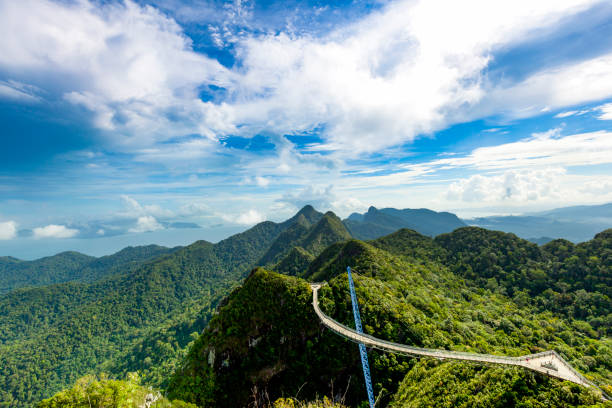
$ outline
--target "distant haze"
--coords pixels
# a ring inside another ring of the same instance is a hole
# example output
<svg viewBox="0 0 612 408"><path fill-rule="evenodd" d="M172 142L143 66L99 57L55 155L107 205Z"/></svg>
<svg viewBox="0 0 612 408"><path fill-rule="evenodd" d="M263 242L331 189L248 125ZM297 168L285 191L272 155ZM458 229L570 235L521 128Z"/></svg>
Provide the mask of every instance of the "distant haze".
<svg viewBox="0 0 612 408"><path fill-rule="evenodd" d="M169 229L143 233L136 233L109 237L95 238L43 239L37 240L30 238L23 238L10 241L0 241L0 256L11 256L25 260L31 260L67 251L75 251L94 256L100 256L112 254L128 246L136 246L154 244L170 247L187 245L199 240L204 240L215 243L236 233L243 231L247 227L233 226L196 229Z"/></svg>
<svg viewBox="0 0 612 408"><path fill-rule="evenodd" d="M595 234L612 227L612 203L602 205L564 207L541 212L510 216L490 216L462 219L449 212L437 212L426 209L408 209L400 210L392 208L377 209L373 207L363 214L354 213L342 222L355 237L366 240L389 234L400 228L410 228L426 235L434 236L467 225L479 226L488 229L514 233L520 237L541 244L556 238L563 238L575 242L590 240ZM232 235L245 230L249 226L227 225L206 228L171 228L139 233L128 233L114 236L90 238L68 238L62 239L25 237L12 240L0 240L0 256L11 256L25 260L31 260L65 251L77 251L88 255L97 256L112 254L127 246L133 246L155 244L170 247L188 245L200 239L215 243Z"/></svg>

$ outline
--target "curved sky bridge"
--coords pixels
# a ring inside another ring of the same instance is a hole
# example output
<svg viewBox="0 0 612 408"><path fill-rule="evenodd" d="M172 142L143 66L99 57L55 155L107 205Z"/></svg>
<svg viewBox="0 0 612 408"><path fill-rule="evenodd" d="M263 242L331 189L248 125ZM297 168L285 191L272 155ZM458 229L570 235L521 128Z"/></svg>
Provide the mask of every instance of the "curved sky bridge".
<svg viewBox="0 0 612 408"><path fill-rule="evenodd" d="M470 361L475 362L519 366L546 375L575 383L587 387L594 388L601 392L604 399L611 399L602 390L579 373L554 350L516 357L511 357L435 349L422 348L386 341L367 334L361 333L340 323L323 313L319 307L318 300L318 291L323 284L314 282L311 286L313 293L313 306L317 315L325 326L337 334L351 341L373 348L388 352L412 356L420 356L441 359L448 359Z"/></svg>

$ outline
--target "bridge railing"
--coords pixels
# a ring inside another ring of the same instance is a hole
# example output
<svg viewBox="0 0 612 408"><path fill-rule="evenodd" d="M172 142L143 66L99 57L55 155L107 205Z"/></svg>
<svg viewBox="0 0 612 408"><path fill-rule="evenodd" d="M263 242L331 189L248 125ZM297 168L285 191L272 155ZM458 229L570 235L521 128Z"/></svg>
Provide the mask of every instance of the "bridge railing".
<svg viewBox="0 0 612 408"><path fill-rule="evenodd" d="M316 308L322 319L320 320L330 322L326 326L330 327L333 331L333 326L341 328L340 334L348 338L357 342L363 342L373 346L383 345L392 350L405 351L410 354L421 355L429 355L443 357L443 356L456 357L466 357L463 359L470 359L477 360L488 359L498 361L519 362L520 358L513 357L483 354L446 350L423 348L405 345L400 344L377 338L371 335L365 333L361 334L357 333L351 328L333 319L320 310L317 303Z"/></svg>
<svg viewBox="0 0 612 408"><path fill-rule="evenodd" d="M562 358L556 351L551 350L533 354L513 357L446 350L422 348L400 344L377 338L365 333L358 333L353 329L335 320L327 315L319 308L318 299L318 289L322 284L313 285L313 308L325 326L346 338L357 343L362 343L381 350L412 355L428 356L438 358L445 358L516 365L521 366L551 376L556 377L595 388L601 391L603 398L610 400L609 396L599 387L587 379ZM560 373L552 374L549 369L528 364L528 361L548 356L552 356L564 366L576 378Z"/></svg>

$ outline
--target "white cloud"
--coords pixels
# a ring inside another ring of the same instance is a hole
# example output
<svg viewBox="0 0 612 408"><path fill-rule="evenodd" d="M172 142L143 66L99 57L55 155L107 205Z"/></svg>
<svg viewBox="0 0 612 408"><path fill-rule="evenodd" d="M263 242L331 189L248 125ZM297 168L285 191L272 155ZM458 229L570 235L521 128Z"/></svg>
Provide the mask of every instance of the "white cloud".
<svg viewBox="0 0 612 408"><path fill-rule="evenodd" d="M580 116L593 111L593 109L589 108L585 109L584 109L577 111L575 110L571 111L561 112L554 116L556 118L563 118L571 116Z"/></svg>
<svg viewBox="0 0 612 408"><path fill-rule="evenodd" d="M496 202L509 201L521 203L546 199L560 198L561 180L565 174L565 170L561 168L552 169L527 171L510 170L498 175L475 175L451 184L447 193L447 198L467 202Z"/></svg>
<svg viewBox="0 0 612 408"><path fill-rule="evenodd" d="M270 183L270 179L262 176L258 176L252 177L248 176L243 179L243 183L246 184L251 185L255 185L259 187L264 187L262 188L268 187Z"/></svg>
<svg viewBox="0 0 612 408"><path fill-rule="evenodd" d="M612 96L612 53L570 65L547 69L532 75L520 83L508 87L498 86L491 90L474 110L473 116L486 116L490 114L501 113L518 118L533 116L545 110L556 109L601 100ZM580 114L585 112L570 112L556 115L562 117L572 114Z"/></svg>
<svg viewBox="0 0 612 408"><path fill-rule="evenodd" d="M248 39L238 44L239 56L243 60L244 73L240 79L242 102L234 105L236 121L253 126L265 126L280 132L300 132L322 123L326 124L324 148L355 151L374 151L412 139L415 135L443 128L482 109L476 105L484 98L487 87L483 80L483 70L489 63L491 50L523 39L536 30L554 25L561 18L579 11L595 3L590 1L541 1L495 2L474 0L465 2L431 1L408 1L394 3L349 27L338 30L326 38L292 37L283 33ZM499 111L509 107L496 105ZM470 106L475 106L475 112L469 113ZM610 92L600 88L599 92Z"/></svg>
<svg viewBox="0 0 612 408"><path fill-rule="evenodd" d="M270 180L264 177L258 176L255 177L255 182L258 186L266 188L270 183Z"/></svg>
<svg viewBox="0 0 612 408"><path fill-rule="evenodd" d="M595 196L604 197L607 195L612 195L612 180L603 180L598 177L597 180L589 181L581 184L580 191L583 193L591 194Z"/></svg>
<svg viewBox="0 0 612 408"><path fill-rule="evenodd" d="M356 211L364 211L369 206L349 193L338 193L337 189L334 185L322 186L312 186L312 185L295 191L285 193L281 198L277 199L277 208L282 209L286 208L292 211L298 210L306 205L311 205L320 211L332 211L342 217Z"/></svg>
<svg viewBox="0 0 612 408"><path fill-rule="evenodd" d="M75 236L80 232L76 229L68 228L64 225L51 224L43 227L38 227L33 229L33 236L38 239L43 238L70 238Z"/></svg>
<svg viewBox="0 0 612 408"><path fill-rule="evenodd" d="M146 205L141 205L138 201L131 197L127 195L122 195L121 199L125 206L127 210L122 215L129 217L134 217L138 216L151 215L156 217L165 218L173 217L175 215L173 211L165 209L160 206L156 204Z"/></svg>
<svg viewBox="0 0 612 408"><path fill-rule="evenodd" d="M245 212L234 218L225 216L223 218L227 221L233 222L237 224L244 225L252 225L256 224L265 220L265 217L256 210L252 209Z"/></svg>
<svg viewBox="0 0 612 408"><path fill-rule="evenodd" d="M575 111L568 111L559 113L554 116L556 118L563 118L575 115L579 112L577 111L573 110Z"/></svg>
<svg viewBox="0 0 612 408"><path fill-rule="evenodd" d="M7 240L15 238L17 235L17 223L13 221L7 221L3 222L0 222L0 240Z"/></svg>
<svg viewBox="0 0 612 408"><path fill-rule="evenodd" d="M352 196L346 196L348 197L343 197L336 200L331 203L331 208L338 216L342 217L346 216L351 213L356 212L363 212L370 206L357 198Z"/></svg>
<svg viewBox="0 0 612 408"><path fill-rule="evenodd" d="M29 102L31 103L40 101L40 98L35 94L40 90L33 86L21 83L21 82L10 80L8 81L0 81L0 99L3 98L16 100L22 102Z"/></svg>
<svg viewBox="0 0 612 408"><path fill-rule="evenodd" d="M301 189L291 192L286 192L282 197L277 200L280 203L289 205L292 210L297 210L307 205L311 205L317 209L326 210L331 208L331 204L336 198L333 189L334 189L333 185L324 186L313 186L311 185Z"/></svg>
<svg viewBox="0 0 612 408"><path fill-rule="evenodd" d="M145 144L153 139L171 137L176 134L191 133L202 125L202 134L212 137L216 124L226 130L222 117L223 107L216 107L209 117L210 105L199 101L196 90L202 83L223 86L228 80L228 71L216 61L192 51L191 42L178 24L150 6L140 6L129 0L100 7L99 3L82 0L75 2L57 2L46 0L23 0L18 2L4 1L0 3L0 35L11 40L0 42L0 67L16 76L36 72L39 78L54 78L54 89L59 88L68 102L85 107L95 113L95 125L119 135L126 133L132 137L129 143Z"/></svg>
<svg viewBox="0 0 612 408"><path fill-rule="evenodd" d="M174 144L154 145L156 141L194 132L214 141L227 134L251 136L264 129L283 134L299 133L324 125L323 144L311 148L355 153L372 152L413 139L417 134L435 131L470 116L504 112L518 106L531 112L612 94L609 56L530 76L523 84L487 94L489 87L483 70L489 65L492 51L535 36L560 21L595 4L597 0L518 0L513 2L424 0L395 2L346 27L341 27L322 38L291 34L239 35L221 33L223 26L211 28L220 32L215 41L235 43L239 69L228 70L216 61L193 51L191 42L177 23L150 6L140 6L131 1L99 7L98 1L54 2L47 0L24 0L0 3L0 35L11 40L0 43L0 68L15 75L36 72L38 77L53 77L66 101L95 112L95 125L104 130L126 149L137 150L142 160L195 160L218 146L212 143L185 142L178 149ZM201 102L197 92L210 83L227 89L227 98L221 103ZM226 20L246 23L252 6L239 2L226 7ZM281 163L279 170L289 171L289 163ZM505 100L509 91L519 96ZM525 108L528 103L538 108Z"/></svg>
<svg viewBox="0 0 612 408"><path fill-rule="evenodd" d="M438 166L459 167L470 167L482 169L526 168L537 166L572 166L606 164L612 163L612 133L603 131L562 136L560 129L552 129L551 131L533 134L530 138L526 138L515 142L494 146L478 148L466 156L441 159L424 164L432 169Z"/></svg>
<svg viewBox="0 0 612 408"><path fill-rule="evenodd" d="M208 205L204 203L200 202L190 202L190 203L182 205L179 211L179 215L184 216L197 216L195 217L201 216L210 215L212 211Z"/></svg>
<svg viewBox="0 0 612 408"><path fill-rule="evenodd" d="M135 227L129 229L128 231L134 233L138 233L149 232L163 229L164 227L160 224L158 222L154 217L149 215L150 216L144 216L138 217Z"/></svg>
<svg viewBox="0 0 612 408"><path fill-rule="evenodd" d="M596 110L600 111L601 113L598 117L598 119L603 120L612 120L612 103L608 103L600 106L595 109Z"/></svg>
<svg viewBox="0 0 612 408"><path fill-rule="evenodd" d="M404 205L413 206L417 205L447 210L456 206L458 201L468 203L475 208L493 204L507 208L519 205L529 206L544 204L555 206L612 201L612 190L605 189L612 181L606 168L612 163L612 133L604 131L580 134L563 135L561 129L552 129L514 142L478 148L465 155L455 155L422 163L398 165L392 172L384 171L346 176L335 182L351 194L358 194L358 198L369 203L373 200L393 206Z"/></svg>

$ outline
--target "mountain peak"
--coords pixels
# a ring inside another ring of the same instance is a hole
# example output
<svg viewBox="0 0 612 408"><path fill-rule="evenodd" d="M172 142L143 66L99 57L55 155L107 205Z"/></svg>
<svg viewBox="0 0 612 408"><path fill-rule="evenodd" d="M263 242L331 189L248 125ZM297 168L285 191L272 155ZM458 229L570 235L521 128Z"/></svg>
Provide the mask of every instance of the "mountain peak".
<svg viewBox="0 0 612 408"><path fill-rule="evenodd" d="M331 211L327 211L324 215L324 217L338 218L336 214L335 213Z"/></svg>
<svg viewBox="0 0 612 408"><path fill-rule="evenodd" d="M371 205L368 209L368 213L371 214L376 213L378 211L376 207L372 206Z"/></svg>
<svg viewBox="0 0 612 408"><path fill-rule="evenodd" d="M318 222L322 218L323 214L319 212L311 205L306 205L292 217L288 220L284 222L285 226L289 226L293 224L303 217L310 224L314 224Z"/></svg>
<svg viewBox="0 0 612 408"><path fill-rule="evenodd" d="M312 205L308 204L306 204L300 211L300 212L307 211L315 211L314 207Z"/></svg>
<svg viewBox="0 0 612 408"><path fill-rule="evenodd" d="M313 206L309 204L307 205L306 205L301 209L300 209L296 215L302 215L307 216L317 212Z"/></svg>

